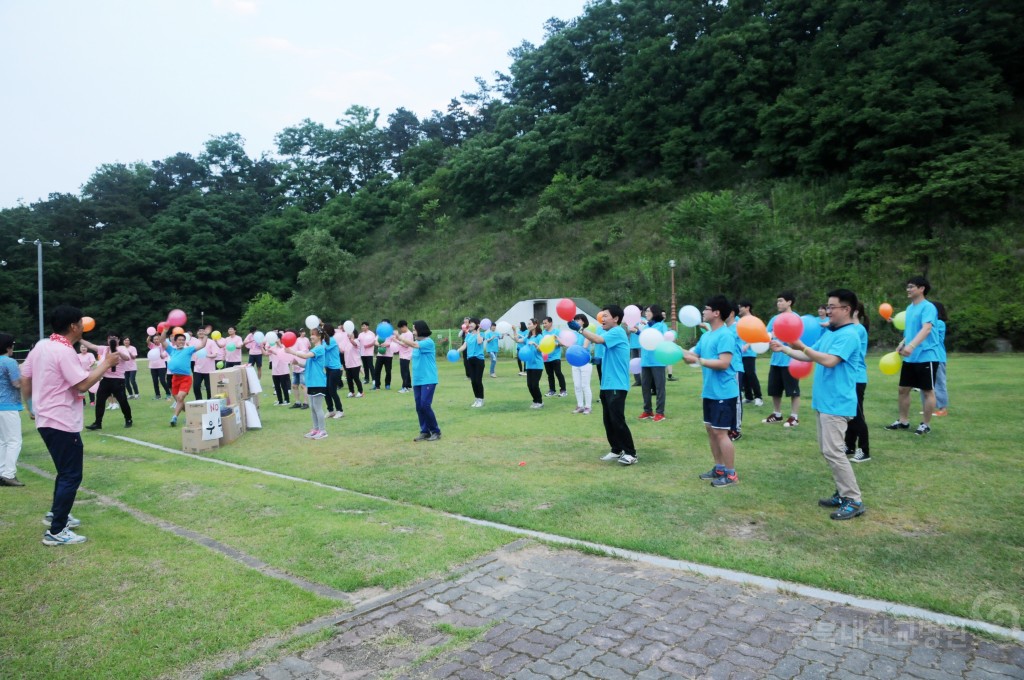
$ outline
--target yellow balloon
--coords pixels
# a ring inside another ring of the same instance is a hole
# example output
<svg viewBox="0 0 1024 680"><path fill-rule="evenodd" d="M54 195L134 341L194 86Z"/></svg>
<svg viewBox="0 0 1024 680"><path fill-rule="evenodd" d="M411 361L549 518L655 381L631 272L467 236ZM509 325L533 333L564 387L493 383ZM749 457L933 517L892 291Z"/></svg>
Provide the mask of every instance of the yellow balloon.
<svg viewBox="0 0 1024 680"><path fill-rule="evenodd" d="M213 340L217 340L221 339L222 335L220 331L215 330L211 333L211 337Z"/></svg>
<svg viewBox="0 0 1024 680"><path fill-rule="evenodd" d="M548 335L543 338L539 343L539 347L542 353L550 353L554 350L556 345L556 340L554 335Z"/></svg>
<svg viewBox="0 0 1024 680"><path fill-rule="evenodd" d="M906 318L906 311L902 311L893 316L893 324L896 329L901 330L905 330Z"/></svg>
<svg viewBox="0 0 1024 680"><path fill-rule="evenodd" d="M891 352L881 357L879 361L879 368L882 373L886 375L894 375L899 372L900 372L903 359L901 355L897 352Z"/></svg>

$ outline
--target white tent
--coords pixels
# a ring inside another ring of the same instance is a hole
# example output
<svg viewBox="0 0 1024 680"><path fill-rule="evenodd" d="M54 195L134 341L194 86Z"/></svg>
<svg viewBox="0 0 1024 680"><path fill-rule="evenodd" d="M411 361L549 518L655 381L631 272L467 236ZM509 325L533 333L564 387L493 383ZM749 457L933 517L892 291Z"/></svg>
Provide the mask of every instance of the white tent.
<svg viewBox="0 0 1024 680"><path fill-rule="evenodd" d="M494 322L506 321L510 324L515 332L519 331L520 322L525 322L532 318L540 322L543 318L551 316L555 328L565 328L567 323L556 314L556 307L561 298L549 298L547 299L533 299L521 300L516 303ZM596 315L600 310L595 304L584 298L571 298L576 305L578 314L584 314L593 328L597 326ZM510 340L502 339L502 349L512 349L514 345Z"/></svg>

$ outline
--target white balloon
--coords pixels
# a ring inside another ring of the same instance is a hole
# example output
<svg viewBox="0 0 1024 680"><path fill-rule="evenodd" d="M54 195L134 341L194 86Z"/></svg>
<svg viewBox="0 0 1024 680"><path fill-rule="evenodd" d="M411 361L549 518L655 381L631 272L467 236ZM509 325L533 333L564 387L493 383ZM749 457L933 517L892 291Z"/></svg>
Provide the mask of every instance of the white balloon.
<svg viewBox="0 0 1024 680"><path fill-rule="evenodd" d="M701 323L702 315L700 311L695 306L689 305L685 305L679 312L679 321L688 327L696 327Z"/></svg>
<svg viewBox="0 0 1024 680"><path fill-rule="evenodd" d="M623 311L623 322L628 326L636 326L639 322L641 318L641 310L635 305L628 305Z"/></svg>
<svg viewBox="0 0 1024 680"><path fill-rule="evenodd" d="M320 327L321 320L315 315L310 315L306 317L305 324L307 328L311 330Z"/></svg>
<svg viewBox="0 0 1024 680"><path fill-rule="evenodd" d="M758 354L762 354L768 350L771 344L767 342L761 342L759 343L751 343L750 347L754 352Z"/></svg>
<svg viewBox="0 0 1024 680"><path fill-rule="evenodd" d="M499 321L496 325L497 332L504 334L509 332L512 328L511 323L504 321Z"/></svg>
<svg viewBox="0 0 1024 680"><path fill-rule="evenodd" d="M350 333L354 332L355 328L354 321L348 320L343 323L343 328L346 333Z"/></svg>
<svg viewBox="0 0 1024 680"><path fill-rule="evenodd" d="M253 335L253 339L257 344L261 344L265 341L265 336L261 331L256 331Z"/></svg>
<svg viewBox="0 0 1024 680"><path fill-rule="evenodd" d="M640 333L639 340L641 347L647 350L653 351L665 339L662 332L655 328L647 328Z"/></svg>
<svg viewBox="0 0 1024 680"><path fill-rule="evenodd" d="M265 336L265 340L267 344L272 345L278 342L278 337L275 331L270 331Z"/></svg>

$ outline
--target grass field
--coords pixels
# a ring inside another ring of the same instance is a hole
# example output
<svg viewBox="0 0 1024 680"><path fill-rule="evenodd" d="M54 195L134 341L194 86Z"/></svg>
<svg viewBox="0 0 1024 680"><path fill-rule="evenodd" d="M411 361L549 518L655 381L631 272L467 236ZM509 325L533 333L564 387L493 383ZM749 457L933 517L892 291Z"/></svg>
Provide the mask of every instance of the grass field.
<svg viewBox="0 0 1024 680"><path fill-rule="evenodd" d="M404 502L397 504L212 464L113 439L122 434L178 450L181 432L166 427L170 409L147 394L133 402L135 427L125 432L119 412L107 412L102 433L86 433L85 488L214 539L296 576L343 591L400 587L446 571L513 538L507 534L458 522L434 511L442 510L645 552L721 566L1013 626L1024 609L1023 471L1017 450L1020 428L1007 400L1024 381L1024 360L1017 356L952 355L949 362L950 416L936 419L928 437L881 429L895 417L896 381L872 370L867 399L873 461L855 466L869 514L850 522L831 522L815 500L833 491L827 466L818 454L807 380L800 428L761 425L768 408L748 409L736 456L740 485L717 490L696 478L712 463L700 417L699 372L680 364L668 389L666 422L636 421L641 408L639 389L631 393L626 407L641 463L629 468L598 460L607 450L598 404L591 416L573 415L574 398L549 398L541 411L530 410L526 386L509 357L498 364L499 379L485 378L486 407L471 410L472 394L459 366L441 361L441 383L434 402L444 437L439 443L412 443L418 430L411 396L392 389L345 401L346 418L328 421L329 439L313 442L300 437L309 427L308 412L275 407L264 393L263 428L208 456ZM253 571L200 546L148 525L84 492L74 508L89 543L54 550L39 543L52 482L22 470L25 489L2 489L0 559L5 616L0 618L0 662L11 677L154 677L239 649L345 605ZM44 446L27 421L22 462L52 470Z"/></svg>

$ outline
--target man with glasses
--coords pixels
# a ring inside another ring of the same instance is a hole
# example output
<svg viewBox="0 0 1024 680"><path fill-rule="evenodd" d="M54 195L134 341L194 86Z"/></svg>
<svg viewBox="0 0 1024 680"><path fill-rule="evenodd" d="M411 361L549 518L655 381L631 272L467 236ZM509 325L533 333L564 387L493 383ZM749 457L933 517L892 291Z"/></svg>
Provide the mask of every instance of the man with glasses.
<svg viewBox="0 0 1024 680"><path fill-rule="evenodd" d="M857 296L847 288L829 291L826 313L830 321L831 332L823 333L813 347L808 347L798 340L788 346L776 340L771 341L771 349L777 353L784 353L788 358L816 362L812 406L817 412L817 426L819 447L831 470L836 486L833 496L818 500L820 506L834 509L830 516L833 520L848 520L863 514L865 508L852 466L846 456L845 435L849 421L857 415L857 402L856 384L858 372L865 360L861 341L852 320L852 310L858 306Z"/></svg>
<svg viewBox="0 0 1024 680"><path fill-rule="evenodd" d="M938 322L938 310L926 297L930 290L930 284L924 276L916 276L909 279L906 286L907 296L911 303L905 311L904 338L897 347L897 351L904 357L900 377L898 400L899 419L884 428L888 430L905 430L910 428L909 420L910 394L912 389L919 389L923 396L923 419L915 431L915 435L924 435L930 432L930 421L935 408L934 383L940 357L938 334L935 330Z"/></svg>

